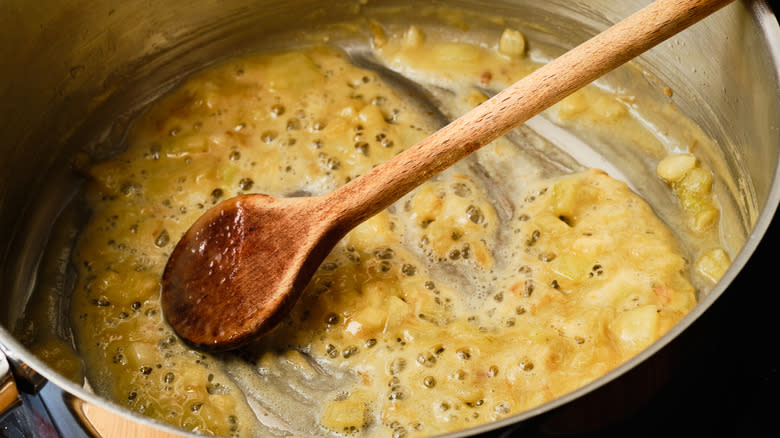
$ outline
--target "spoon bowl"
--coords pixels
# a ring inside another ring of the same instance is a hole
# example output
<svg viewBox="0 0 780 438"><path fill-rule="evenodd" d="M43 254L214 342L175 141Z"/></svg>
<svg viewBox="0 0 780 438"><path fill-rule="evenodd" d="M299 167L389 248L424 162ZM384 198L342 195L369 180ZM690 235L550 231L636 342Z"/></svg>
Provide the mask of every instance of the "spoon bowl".
<svg viewBox="0 0 780 438"><path fill-rule="evenodd" d="M225 200L202 215L183 237L172 253L163 275L162 305L169 322L183 338L200 347L228 349L245 344L274 327L291 308L313 273L341 236L329 233L327 223L315 220L319 215L315 198L277 198L260 194L248 194ZM208 309L207 318L193 309Z"/></svg>

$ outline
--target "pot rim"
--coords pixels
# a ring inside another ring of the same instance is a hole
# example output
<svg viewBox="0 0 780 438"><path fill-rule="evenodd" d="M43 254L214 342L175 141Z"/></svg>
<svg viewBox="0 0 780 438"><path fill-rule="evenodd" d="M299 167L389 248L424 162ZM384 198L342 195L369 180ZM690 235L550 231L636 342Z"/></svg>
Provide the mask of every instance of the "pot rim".
<svg viewBox="0 0 780 438"><path fill-rule="evenodd" d="M765 204L746 241L724 275L710 292L684 317L657 341L630 359L604 375L573 391L536 407L496 421L442 435L454 438L484 433L519 423L567 404L612 382L660 351L689 327L723 294L749 260L766 234L780 203L780 162L777 164ZM0 354L4 354L13 362L25 364L53 384L81 400L101 407L125 419L180 436L200 436L130 410L111 400L101 397L59 374L31 353L7 331L5 327L0 324ZM780 25L767 0L747 1L745 7L764 38L770 54L776 81L780 83ZM774 92L780 102L780 86L776 86Z"/></svg>

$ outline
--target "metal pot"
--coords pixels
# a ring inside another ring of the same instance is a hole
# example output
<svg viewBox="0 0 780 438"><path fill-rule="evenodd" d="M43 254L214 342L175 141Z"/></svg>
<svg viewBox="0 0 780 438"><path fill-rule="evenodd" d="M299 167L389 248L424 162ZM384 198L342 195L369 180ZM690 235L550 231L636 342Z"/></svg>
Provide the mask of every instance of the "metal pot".
<svg viewBox="0 0 780 438"><path fill-rule="evenodd" d="M303 29L362 13L372 2L258 1L250 0L167 2L105 1L98 4L84 0L56 1L0 0L0 121L2 157L0 167L0 375L0 434L82 436L140 433L173 434L175 430L128 411L57 374L29 351L12 335L38 278L40 258L53 222L78 185L68 165L76 153L86 147L101 153L100 145L121 140L125 119L150 98L170 87L181 75L222 56L271 45L270 35L292 28ZM673 102L720 145L727 166L720 170L737 182L731 195L738 208L738 221L747 237L735 252L732 267L690 314L659 341L627 363L587 386L533 410L453 436L534 428L555 434L601 425L635 406L626 400L627 387L632 393L630 399L642 403L679 364L680 351L691 357L701 351L701 327L694 338L686 337L705 316L746 266L768 228L780 200L780 27L764 0L739 1L637 60L648 81L659 81L678 91ZM565 50L649 2L496 0L489 5L496 14L544 23L545 29L532 36ZM449 2L468 9L485 9L485 1L465 0ZM124 429L110 429L109 422L119 422ZM716 313L715 325L724 322Z"/></svg>

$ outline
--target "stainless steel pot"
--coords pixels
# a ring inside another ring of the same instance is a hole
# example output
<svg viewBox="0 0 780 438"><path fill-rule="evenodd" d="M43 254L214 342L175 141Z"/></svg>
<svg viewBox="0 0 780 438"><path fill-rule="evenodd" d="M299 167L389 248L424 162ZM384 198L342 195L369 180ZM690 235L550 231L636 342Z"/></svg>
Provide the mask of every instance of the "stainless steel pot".
<svg viewBox="0 0 780 438"><path fill-rule="evenodd" d="M111 144L120 142L126 119L149 99L171 86L181 74L228 55L273 44L272 35L292 29L305 29L365 12L374 2L257 1L245 0L171 2L59 0L0 0L0 151L0 313L0 421L6 416L4 434L43 434L53 432L65 436L111 435L105 418L128 422L123 426L170 434L177 432L100 398L61 376L29 352L13 335L38 278L40 258L53 222L78 185L69 167L77 152L109 153ZM724 277L687 317L658 342L626 364L586 387L525 413L452 436L499 430L509 431L542 419L545 427L563 431L574 423L570 407L614 398L632 380L645 380L644 390L652 390L641 371L648 362L661 360L672 344L713 306L747 263L768 228L780 200L780 27L764 1L745 0L734 4L636 61L648 79L679 90L672 100L719 144L727 161L724 171L737 182L730 194L739 209L739 221L747 238ZM488 3L492 13L544 24L532 37L564 50L649 2L499 0ZM464 0L449 2L473 10L484 9L488 2ZM604 410L581 422L609 419Z"/></svg>

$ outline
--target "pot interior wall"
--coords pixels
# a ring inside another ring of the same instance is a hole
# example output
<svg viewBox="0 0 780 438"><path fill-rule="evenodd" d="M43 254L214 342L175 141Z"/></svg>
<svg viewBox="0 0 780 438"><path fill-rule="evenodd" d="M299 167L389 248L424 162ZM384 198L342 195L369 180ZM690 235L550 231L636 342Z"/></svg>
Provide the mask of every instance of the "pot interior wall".
<svg viewBox="0 0 780 438"><path fill-rule="evenodd" d="M80 180L71 165L85 154L97 157L108 155L121 145L128 120L152 99L171 88L183 75L231 55L281 44L274 35L320 27L347 17L355 17L405 2L343 2L230 0L177 2L107 1L97 5L85 0L41 1L7 0L0 5L0 54L4 67L0 72L0 146L4 158L0 162L0 263L2 267L0 324L13 331L37 282L39 262L54 221L77 190ZM777 48L772 49L771 33L777 30L759 27L747 6L760 9L763 5L737 3L636 61L646 83L636 85L660 94L664 85L676 90L673 101L722 147L711 159L717 174L734 182L728 195L736 211L734 238L741 243L761 215L776 208L780 107L778 95ZM648 2L594 1L575 3L561 0L545 1L492 1L490 10L523 28L531 40L548 46L552 52L565 50ZM477 11L485 9L485 2L468 0L446 2ZM52 318L63 318L63 309L54 308ZM0 329L0 342L10 335ZM399 14L414 12L401 6Z"/></svg>

